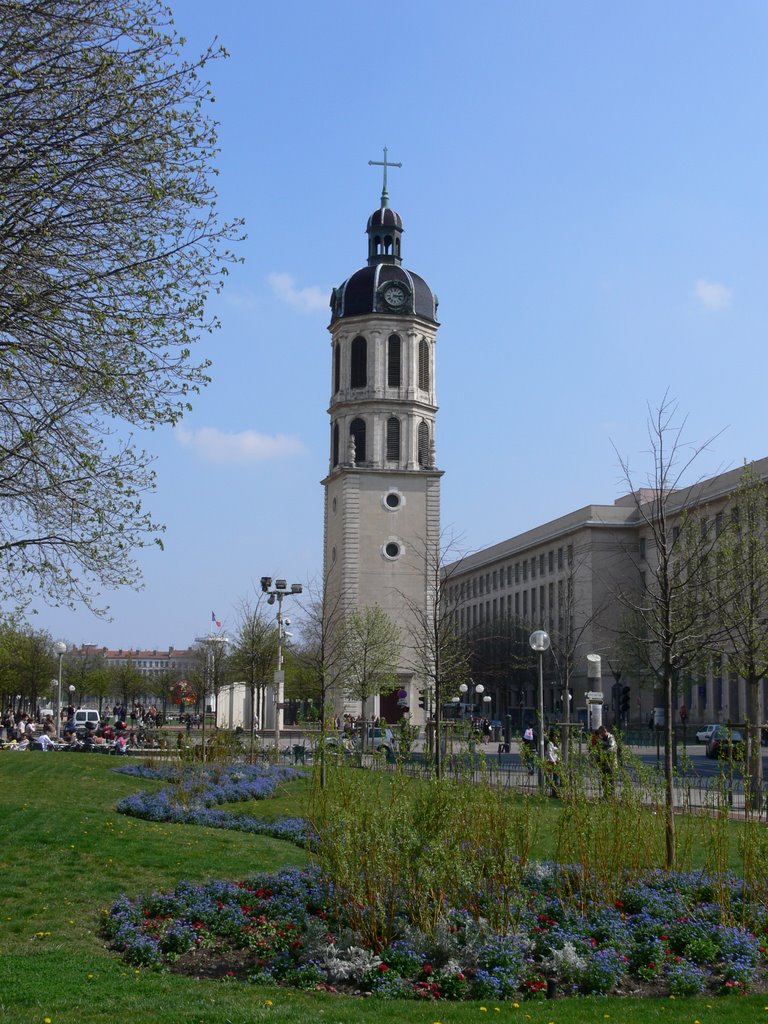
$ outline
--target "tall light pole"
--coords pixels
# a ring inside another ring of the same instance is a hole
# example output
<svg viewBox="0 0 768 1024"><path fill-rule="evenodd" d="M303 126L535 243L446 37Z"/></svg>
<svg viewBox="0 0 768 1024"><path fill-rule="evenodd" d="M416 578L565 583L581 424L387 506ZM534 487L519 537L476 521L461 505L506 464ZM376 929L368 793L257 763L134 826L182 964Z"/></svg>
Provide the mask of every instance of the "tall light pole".
<svg viewBox="0 0 768 1024"><path fill-rule="evenodd" d="M58 656L57 702L56 703L56 733L57 739L60 735L61 725L61 702L62 680L62 669L63 657L67 650L67 644L63 641L58 641L53 644L54 653Z"/></svg>
<svg viewBox="0 0 768 1024"><path fill-rule="evenodd" d="M539 789L543 795L544 789L544 717L543 654L550 648L550 636L545 630L535 630L529 637L530 646L538 655L538 746L539 768Z"/></svg>
<svg viewBox="0 0 768 1024"><path fill-rule="evenodd" d="M287 581L283 579L276 579L272 588L273 581L271 577L265 576L260 579L262 592L268 594L268 604L277 604L278 608L276 617L278 629L277 667L274 675L274 729L275 757L279 759L279 749L281 726L281 718L284 700L283 641L285 634L282 607L283 598L287 595L299 595L304 590L301 583L292 583L289 591Z"/></svg>

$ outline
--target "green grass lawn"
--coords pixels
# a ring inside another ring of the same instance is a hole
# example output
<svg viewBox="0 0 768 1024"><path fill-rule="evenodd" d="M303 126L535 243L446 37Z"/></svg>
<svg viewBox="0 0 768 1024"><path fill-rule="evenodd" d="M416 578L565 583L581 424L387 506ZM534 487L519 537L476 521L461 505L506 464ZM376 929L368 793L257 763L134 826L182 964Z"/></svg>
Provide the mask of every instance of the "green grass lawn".
<svg viewBox="0 0 768 1024"><path fill-rule="evenodd" d="M210 878L239 878L256 871L306 863L307 855L295 846L271 838L192 826L160 824L127 818L114 812L117 799L138 789L163 785L115 774L113 759L95 755L15 754L0 751L0 863L3 899L0 903L0 1021L12 1024L89 1024L102 1021L143 1024L245 1024L267 1020L284 1022L458 1024L494 1019L529 1024L648 1024L659 1020L675 1024L747 1024L768 1019L768 997L682 1000L565 999L548 1002L433 1004L363 1000L224 982L202 981L168 973L133 969L105 947L98 934L100 913L123 891L131 895L170 887L182 877L198 882ZM273 799L236 808L269 817L301 813L309 787L302 782L287 784Z"/></svg>

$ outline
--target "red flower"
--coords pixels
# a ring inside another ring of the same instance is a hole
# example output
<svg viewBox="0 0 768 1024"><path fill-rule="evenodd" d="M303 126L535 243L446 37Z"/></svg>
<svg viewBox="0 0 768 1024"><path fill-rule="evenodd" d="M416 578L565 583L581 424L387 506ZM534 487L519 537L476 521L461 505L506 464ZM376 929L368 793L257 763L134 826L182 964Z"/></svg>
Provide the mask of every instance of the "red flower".
<svg viewBox="0 0 768 1024"><path fill-rule="evenodd" d="M381 972L385 972L389 969L387 964L382 962L378 966L378 970Z"/></svg>
<svg viewBox="0 0 768 1024"><path fill-rule="evenodd" d="M424 964L422 969L424 974L429 975L433 973L433 968L431 964L427 963Z"/></svg>

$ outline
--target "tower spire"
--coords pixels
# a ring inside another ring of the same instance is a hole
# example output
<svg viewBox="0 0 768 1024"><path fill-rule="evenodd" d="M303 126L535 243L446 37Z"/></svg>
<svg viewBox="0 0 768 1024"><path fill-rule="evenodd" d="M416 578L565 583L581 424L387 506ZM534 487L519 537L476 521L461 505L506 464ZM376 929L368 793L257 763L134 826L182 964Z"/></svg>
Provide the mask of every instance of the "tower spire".
<svg viewBox="0 0 768 1024"><path fill-rule="evenodd" d="M384 158L383 161L368 160L369 166L383 166L383 185L381 199L381 208L387 208L389 199L387 188L387 167L393 167L402 168L402 162L389 162L387 159L388 147L384 146L383 151Z"/></svg>

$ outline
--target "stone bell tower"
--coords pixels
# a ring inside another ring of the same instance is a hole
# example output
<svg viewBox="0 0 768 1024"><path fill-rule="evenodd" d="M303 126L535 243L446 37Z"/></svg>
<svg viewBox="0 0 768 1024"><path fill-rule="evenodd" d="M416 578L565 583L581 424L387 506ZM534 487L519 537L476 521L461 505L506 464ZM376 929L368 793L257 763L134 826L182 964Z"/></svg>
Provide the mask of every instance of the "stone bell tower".
<svg viewBox="0 0 768 1024"><path fill-rule="evenodd" d="M422 277L402 267L403 221L389 205L386 176L388 161L384 149L384 186L380 204L367 221L368 256L366 265L352 273L331 295L331 342L330 457L325 487L324 574L327 605L348 612L378 604L399 627L403 646L398 674L400 695L382 696L370 713L394 722L407 704L414 722L424 721L416 691L425 684L418 676L414 648L419 636L412 609L428 610L435 596L434 573L440 555L440 471L435 465L437 298Z"/></svg>

